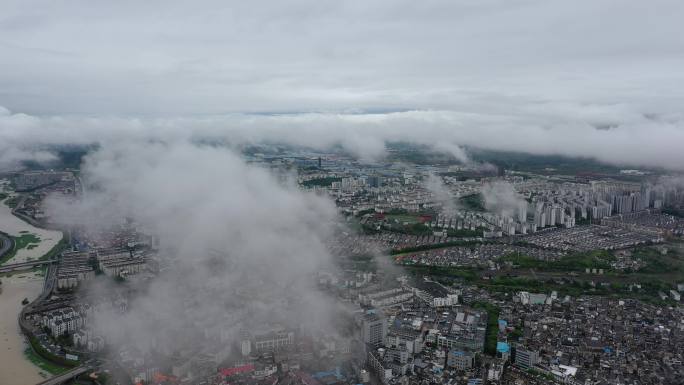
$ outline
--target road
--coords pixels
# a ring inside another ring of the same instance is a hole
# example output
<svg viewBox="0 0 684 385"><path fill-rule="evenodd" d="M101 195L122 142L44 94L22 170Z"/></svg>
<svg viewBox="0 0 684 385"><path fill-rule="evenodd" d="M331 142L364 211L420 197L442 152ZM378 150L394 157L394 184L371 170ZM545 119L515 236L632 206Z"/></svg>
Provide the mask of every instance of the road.
<svg viewBox="0 0 684 385"><path fill-rule="evenodd" d="M0 233L0 240L1 244L0 249L0 259L13 248L13 241L10 237L3 233Z"/></svg>
<svg viewBox="0 0 684 385"><path fill-rule="evenodd" d="M23 308L19 315L18 320L20 327L25 334L31 333L32 326L26 318L26 314L32 312L34 308L50 296L53 290L56 279L55 275L56 271L56 266L51 263L57 260L51 260L49 261L39 261L41 262L48 263L43 291L37 299ZM93 369L89 366L79 366L63 374L54 377L37 384L40 385L60 385L67 381L72 379Z"/></svg>
<svg viewBox="0 0 684 385"><path fill-rule="evenodd" d="M46 273L46 276L43 293L33 302L25 307L23 309L19 316L19 322L20 326L25 333L32 328L31 327L26 319L25 314L33 309L33 307L40 303L48 297L54 288L56 268L55 265L50 264ZM92 370L92 367L83 365L75 368L67 372L44 381L36 385L60 385L67 381L72 379L82 374Z"/></svg>
<svg viewBox="0 0 684 385"><path fill-rule="evenodd" d="M56 281L57 259L50 260L38 260L8 265L0 266L0 273L31 268L39 266L47 265L47 270L45 276L43 291L35 300L23 308L18 317L18 322L23 334L32 335L32 327L26 318L26 314L30 314L38 306L49 297L54 289ZM38 385L60 385L85 373L93 369L90 365L85 364L75 368L67 372L39 383ZM16 211L23 207L26 197L23 193L21 198L12 213L17 217L36 227L42 227L42 225L33 219ZM6 251L5 249L13 247L13 243L11 239L7 243L1 233L0 238L2 244L0 247L0 258Z"/></svg>
<svg viewBox="0 0 684 385"><path fill-rule="evenodd" d="M12 264L8 264L0 266L0 273L5 273L19 270L30 269L40 266L48 264L56 263L58 260L37 260L33 261Z"/></svg>
<svg viewBox="0 0 684 385"><path fill-rule="evenodd" d="M44 381L36 385L60 385L67 381L72 379L78 376L91 370L91 368L87 367L81 366L67 372Z"/></svg>

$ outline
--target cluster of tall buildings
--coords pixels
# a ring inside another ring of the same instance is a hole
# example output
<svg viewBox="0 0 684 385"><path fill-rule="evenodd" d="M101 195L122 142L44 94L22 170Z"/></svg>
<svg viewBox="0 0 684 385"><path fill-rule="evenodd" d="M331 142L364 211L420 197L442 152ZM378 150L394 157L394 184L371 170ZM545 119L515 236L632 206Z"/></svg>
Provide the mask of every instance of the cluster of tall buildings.
<svg viewBox="0 0 684 385"><path fill-rule="evenodd" d="M536 229L552 226L574 227L575 223L575 210L568 210L568 207L558 204L542 202L537 202L535 206L534 217L534 221L533 223Z"/></svg>
<svg viewBox="0 0 684 385"><path fill-rule="evenodd" d="M674 200L678 196L675 190L669 192L661 187L654 187L643 184L605 181L594 181L589 184L569 183L558 184L544 183L534 185L528 184L523 184L517 187L528 195L534 210L534 218L533 222L537 229L552 226L572 227L580 221L597 220L619 214L633 213L652 208L658 209L663 207L667 201L666 196Z"/></svg>

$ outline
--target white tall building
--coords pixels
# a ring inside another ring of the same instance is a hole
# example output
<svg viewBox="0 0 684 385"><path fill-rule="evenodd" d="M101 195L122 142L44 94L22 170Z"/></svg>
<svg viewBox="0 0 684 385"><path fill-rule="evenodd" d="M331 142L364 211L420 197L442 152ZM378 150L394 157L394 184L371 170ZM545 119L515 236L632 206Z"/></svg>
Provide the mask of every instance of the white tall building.
<svg viewBox="0 0 684 385"><path fill-rule="evenodd" d="M521 223L525 223L527 219L527 203L525 202L521 202L518 211L518 221Z"/></svg>
<svg viewBox="0 0 684 385"><path fill-rule="evenodd" d="M387 333L387 323L385 318L375 313L368 313L363 316L362 323L363 342L377 347L384 344Z"/></svg>

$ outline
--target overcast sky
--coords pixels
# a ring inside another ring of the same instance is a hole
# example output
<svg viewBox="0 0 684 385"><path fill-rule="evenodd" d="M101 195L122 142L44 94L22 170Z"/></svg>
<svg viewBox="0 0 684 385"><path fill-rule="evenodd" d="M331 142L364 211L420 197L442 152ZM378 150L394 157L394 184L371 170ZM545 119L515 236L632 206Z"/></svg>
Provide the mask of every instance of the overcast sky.
<svg viewBox="0 0 684 385"><path fill-rule="evenodd" d="M462 120L439 133L457 132L466 123L501 121L496 135L531 134L518 140L527 144L519 150L541 147L548 151L582 156L584 139L571 131L588 127L610 128L628 138L639 126L664 140L650 145L671 145L672 140L683 138L684 74L684 0L555 0L335 1L311 0L287 1L56 1L4 0L0 5L0 105L7 109L3 115L25 114L54 122L54 117L110 119L172 118L259 112L343 114L357 112L438 111L440 116L479 116L480 120ZM580 144L564 148L561 143L534 142L542 130L549 130ZM684 158L669 157L646 163L658 164L684 163ZM630 150L606 140L607 151L617 154ZM464 130L450 139L456 144L463 142Z"/></svg>

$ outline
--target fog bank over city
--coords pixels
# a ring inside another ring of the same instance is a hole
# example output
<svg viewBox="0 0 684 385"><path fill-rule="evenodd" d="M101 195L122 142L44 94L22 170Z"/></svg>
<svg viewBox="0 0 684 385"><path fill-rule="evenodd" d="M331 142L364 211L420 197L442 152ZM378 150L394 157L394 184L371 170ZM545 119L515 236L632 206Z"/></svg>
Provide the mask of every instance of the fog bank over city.
<svg viewBox="0 0 684 385"><path fill-rule="evenodd" d="M485 206L488 210L502 215L511 216L515 216L521 207L527 205L527 203L515 190L513 186L509 183L497 181L483 185L482 194Z"/></svg>
<svg viewBox="0 0 684 385"><path fill-rule="evenodd" d="M619 115L620 107L574 106L574 110L546 111L554 105L537 105L535 110L518 110L511 113L472 113L432 110L366 114L309 113L280 115L256 115L240 114L187 118L134 118L38 117L0 109L0 150L0 165L4 169L19 168L21 161L32 160L46 163L55 158L48 146L63 144L115 144L130 141L160 141L165 142L208 141L236 148L246 145L267 143L303 146L324 150L338 147L363 161L373 162L380 161L387 155L385 144L390 141L401 141L430 146L436 151L449 154L461 162L471 162L464 146L486 149L545 155L560 155L591 158L614 165L657 167L674 170L683 170L684 153L680 151L680 143L684 143L684 121L676 116L648 116L635 114Z"/></svg>
<svg viewBox="0 0 684 385"><path fill-rule="evenodd" d="M330 255L323 243L336 223L336 211L331 201L297 189L286 180L280 181L266 170L246 165L239 157L223 149L187 144L159 144L141 145L129 143L125 146L108 147L92 153L83 164L82 174L88 188L80 200L70 201L54 197L46 202L46 210L59 222L85 226L92 232L132 220L139 227L159 236L161 274L141 288L134 281L129 284L139 292L128 304L128 312L122 313L119 308L101 309L95 315L94 330L116 346L136 347L143 352L155 351L170 355L181 350L188 351L206 346L206 338L224 345L240 340L242 328L252 331L302 328L309 333L337 334L342 321L332 302L316 289L316 271L334 271ZM92 295L109 296L122 288L113 283L100 281L84 288Z"/></svg>

